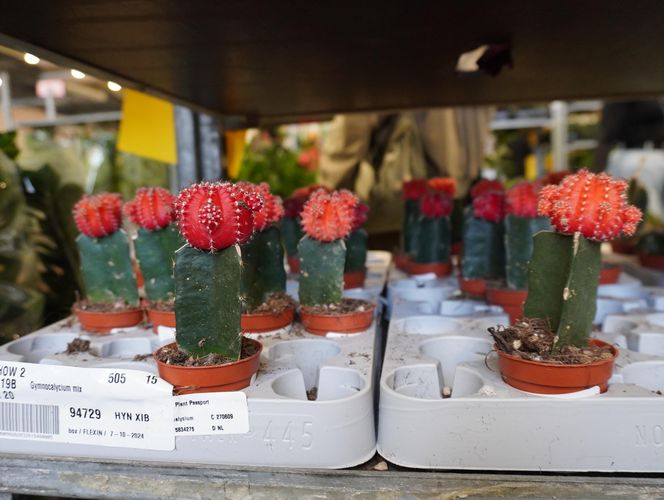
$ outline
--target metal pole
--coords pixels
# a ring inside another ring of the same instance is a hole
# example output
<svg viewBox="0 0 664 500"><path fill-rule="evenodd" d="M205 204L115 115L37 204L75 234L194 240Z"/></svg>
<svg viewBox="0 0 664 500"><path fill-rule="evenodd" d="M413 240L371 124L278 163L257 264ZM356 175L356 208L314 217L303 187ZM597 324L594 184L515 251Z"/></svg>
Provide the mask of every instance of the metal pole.
<svg viewBox="0 0 664 500"><path fill-rule="evenodd" d="M188 108L176 105L174 108L175 117L177 155L178 160L177 165L177 184L179 190L190 185L200 179L196 158L196 147L194 117L193 112Z"/></svg>
<svg viewBox="0 0 664 500"><path fill-rule="evenodd" d="M219 128L219 124L217 119L209 115L200 113L198 116L198 141L201 176L202 180L215 181L221 179L221 145Z"/></svg>
<svg viewBox="0 0 664 500"><path fill-rule="evenodd" d="M55 100L52 96L48 96L44 99L44 103L46 115L46 119L49 121L54 121L56 118L56 107Z"/></svg>
<svg viewBox="0 0 664 500"><path fill-rule="evenodd" d="M568 169L568 117L569 107L567 103L563 101L553 101L550 106L552 125L551 131L554 171L563 171Z"/></svg>
<svg viewBox="0 0 664 500"><path fill-rule="evenodd" d="M0 73L0 77L2 80L2 84L0 87L0 105L2 109L2 117L5 131L9 131L14 129L14 125L12 109L11 88L11 81L10 74L5 71Z"/></svg>

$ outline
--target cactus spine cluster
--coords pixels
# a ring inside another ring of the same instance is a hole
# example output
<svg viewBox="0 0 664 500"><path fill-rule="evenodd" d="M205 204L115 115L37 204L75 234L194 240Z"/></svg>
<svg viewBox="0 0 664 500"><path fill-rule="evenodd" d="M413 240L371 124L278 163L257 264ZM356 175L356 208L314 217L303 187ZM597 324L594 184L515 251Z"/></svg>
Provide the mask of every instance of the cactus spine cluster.
<svg viewBox="0 0 664 500"><path fill-rule="evenodd" d="M626 202L627 183L604 174L597 175L583 170L576 174L565 177L560 184L544 187L539 196L538 215L549 217L557 232L543 231L534 236L534 248L529 270L528 288L529 292L524 311L526 317L545 319L558 337L556 347L571 345L586 347L596 309L596 300L601 264L600 246L602 241L608 241L622 234L626 236L633 234L641 217L641 212Z"/></svg>
<svg viewBox="0 0 664 500"><path fill-rule="evenodd" d="M298 245L298 252L300 260L300 276L299 293L300 303L305 306L337 304L341 302L344 282L343 278L346 256L346 247L344 240L352 231L355 210L358 200L356 196L345 190L329 193L324 190L318 190L311 195L301 213L302 226L305 234Z"/></svg>
<svg viewBox="0 0 664 500"><path fill-rule="evenodd" d="M263 207L254 214L255 233L252 238L241 247L242 255L242 294L245 312L250 312L265 302L271 294L286 292L286 273L284 267L284 255L278 223L284 215L284 209L280 198L272 194L267 183L256 185L241 183L242 187L259 195L263 200Z"/></svg>
<svg viewBox="0 0 664 500"><path fill-rule="evenodd" d="M124 304L134 307L138 306L139 300L136 282L131 262L127 234L120 228L122 220L122 200L119 194L103 193L93 196L85 196L74 206L73 216L80 233L76 240L80 256L82 276L86 290L86 299L92 304Z"/></svg>
<svg viewBox="0 0 664 500"><path fill-rule="evenodd" d="M174 271L175 252L185 243L174 222L175 212L173 205L176 198L165 188L138 188L134 200L125 204L124 211L132 222L139 226L134 243L136 255L144 280L147 298L152 302L173 303L175 296Z"/></svg>
<svg viewBox="0 0 664 500"><path fill-rule="evenodd" d="M464 215L462 269L463 277L467 279L500 279L504 277L505 265L504 230L503 218L505 214L503 186L497 181L482 180L471 189L472 204L466 208Z"/></svg>
<svg viewBox="0 0 664 500"><path fill-rule="evenodd" d="M365 270L367 254L367 247L368 235L363 226L367 218L369 207L363 203L358 203L355 207L351 232L345 239L346 249L345 272L362 272Z"/></svg>
<svg viewBox="0 0 664 500"><path fill-rule="evenodd" d="M176 301L175 305L177 340L179 348L197 357L217 352L230 360L238 360L241 353L241 254L239 245L246 243L252 235L254 227L254 213L261 210L263 203L261 197L236 185L218 182L197 184L181 190L175 203L176 219L181 232L188 244L176 253L175 274Z"/></svg>
<svg viewBox="0 0 664 500"><path fill-rule="evenodd" d="M549 218L537 216L537 209L539 185L531 182L522 182L507 190L506 205L507 214L505 218L505 249L506 265L505 270L508 289L519 290L527 288L528 280L528 266L533 250L533 236L539 232L550 229Z"/></svg>

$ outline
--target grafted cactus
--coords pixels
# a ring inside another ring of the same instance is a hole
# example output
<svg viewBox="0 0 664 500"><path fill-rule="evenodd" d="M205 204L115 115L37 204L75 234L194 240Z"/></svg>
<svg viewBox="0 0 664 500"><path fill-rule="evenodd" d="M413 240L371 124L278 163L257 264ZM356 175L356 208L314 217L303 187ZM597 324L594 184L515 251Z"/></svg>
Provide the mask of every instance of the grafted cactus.
<svg viewBox="0 0 664 500"><path fill-rule="evenodd" d="M351 232L346 238L345 242L346 246L346 258L344 271L347 273L360 272L364 271L366 264L368 235L363 226L367 218L369 207L363 203L358 203L355 207Z"/></svg>
<svg viewBox="0 0 664 500"><path fill-rule="evenodd" d="M173 222L175 218L175 211L173 206L175 198L170 192L163 188L145 187L137 190L134 200L125 204L124 210L130 220L139 226L134 243L137 258L144 280L147 298L152 302L160 302L173 303L175 296L174 271L175 251L184 245L184 240Z"/></svg>
<svg viewBox="0 0 664 500"><path fill-rule="evenodd" d="M418 222L420 217L419 206L419 200L427 192L427 181L423 179L414 179L403 183L404 214L402 224L402 249L405 254L412 256L416 254L420 239L419 235L420 231Z"/></svg>
<svg viewBox="0 0 664 500"><path fill-rule="evenodd" d="M139 300L135 278L130 257L127 234L120 228L122 220L122 200L119 194L111 193L102 193L94 196L85 196L74 206L73 213L75 222L81 234L76 239L81 261L81 271L86 290L86 298L90 304L125 304L129 306L138 306Z"/></svg>
<svg viewBox="0 0 664 500"><path fill-rule="evenodd" d="M300 222L300 214L307 200L312 193L319 189L327 190L327 188L318 185L314 185L295 190L290 197L286 198L283 202L284 210L284 216L281 225L281 232L283 241L287 256L292 259L297 257L297 245L304 234Z"/></svg>
<svg viewBox="0 0 664 500"><path fill-rule="evenodd" d="M568 345L583 347L587 345L596 309L596 300L601 264L600 246L602 241L608 241L622 234L628 236L633 234L641 217L641 213L637 208L627 204L625 194L627 183L604 174L596 175L582 169L579 173L567 177L558 185L546 186L540 193L538 212L540 216L548 216L557 232L540 232L535 236L533 256L529 267L528 296L524 309L525 317L545 319L557 337L556 348Z"/></svg>
<svg viewBox="0 0 664 500"><path fill-rule="evenodd" d="M236 185L218 182L197 184L182 190L179 194L175 204L177 222L181 232L188 244L176 253L175 276L176 298L175 302L177 342L181 349L196 357L218 352L230 360L238 360L241 353L241 257L239 245L246 243L252 235L254 224L254 212L261 210L263 203L259 196Z"/></svg>
<svg viewBox="0 0 664 500"><path fill-rule="evenodd" d="M504 275L505 252L504 247L504 227L503 220L505 213L504 192L501 184L496 181L482 180L471 189L471 196L475 196L472 205L466 208L464 219L462 267L463 277L467 279L501 279Z"/></svg>
<svg viewBox="0 0 664 500"><path fill-rule="evenodd" d="M344 283L343 278L346 255L346 248L344 240L352 230L355 210L358 200L356 196L346 190L330 193L319 189L311 195L301 214L302 224L305 235L297 246L300 260L300 276L299 293L300 303L305 306L337 304L341 303Z"/></svg>
<svg viewBox="0 0 664 500"><path fill-rule="evenodd" d="M551 228L547 217L537 217L537 200L540 187L536 183L526 182L521 182L507 191L506 200L505 235L506 279L508 288L515 290L526 289L528 281L528 263L532 255L533 247L533 236L539 232Z"/></svg>
<svg viewBox="0 0 664 500"><path fill-rule="evenodd" d="M242 290L245 312L250 312L265 302L271 294L286 292L286 274L283 261L284 257L280 233L277 224L284 215L284 209L280 197L272 194L267 183L256 185L248 183L240 183L243 188L253 192L263 199L263 207L254 214L255 233L249 241L242 245Z"/></svg>
<svg viewBox="0 0 664 500"><path fill-rule="evenodd" d="M453 201L447 191L431 190L421 197L419 207L420 216L418 221L420 233L420 241L413 260L418 264L447 263L450 259L451 235L450 218L453 208Z"/></svg>

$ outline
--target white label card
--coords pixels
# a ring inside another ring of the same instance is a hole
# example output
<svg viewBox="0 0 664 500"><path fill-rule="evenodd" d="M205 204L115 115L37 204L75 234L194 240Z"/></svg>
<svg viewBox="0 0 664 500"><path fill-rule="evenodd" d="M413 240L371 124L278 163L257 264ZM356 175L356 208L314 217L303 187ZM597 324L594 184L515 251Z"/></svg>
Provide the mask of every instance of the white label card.
<svg viewBox="0 0 664 500"><path fill-rule="evenodd" d="M173 427L174 411L173 407L172 386L155 375L137 370L97 368L84 368L0 361L0 438L39 440L105 446L112 446L160 450L173 450L175 446Z"/></svg>
<svg viewBox="0 0 664 500"><path fill-rule="evenodd" d="M194 394L175 396L175 436L196 435L244 434L249 432L249 414L246 393L239 392L222 392Z"/></svg>

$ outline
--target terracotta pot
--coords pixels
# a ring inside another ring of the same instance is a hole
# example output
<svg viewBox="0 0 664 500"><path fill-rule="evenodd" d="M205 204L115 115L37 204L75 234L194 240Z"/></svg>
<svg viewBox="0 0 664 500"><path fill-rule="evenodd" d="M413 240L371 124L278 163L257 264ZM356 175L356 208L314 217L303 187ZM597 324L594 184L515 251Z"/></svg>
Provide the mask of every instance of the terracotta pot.
<svg viewBox="0 0 664 500"><path fill-rule="evenodd" d="M491 304L501 306L509 316L511 325L523 317L523 308L528 294L527 290L513 290L506 288L487 288L486 293L487 301Z"/></svg>
<svg viewBox="0 0 664 500"><path fill-rule="evenodd" d="M485 296L486 291L486 280L482 279L466 279L462 277L459 277L459 286L462 291L467 294L476 297L480 298Z"/></svg>
<svg viewBox="0 0 664 500"><path fill-rule="evenodd" d="M406 270L407 266L411 259L410 255L400 252L394 255L395 266L399 269L404 270Z"/></svg>
<svg viewBox="0 0 664 500"><path fill-rule="evenodd" d="M408 263L405 269L406 272L411 275L418 275L430 273L435 273L437 277L442 277L450 275L452 272L452 267L451 263L433 263L423 264L417 263L411 260Z"/></svg>
<svg viewBox="0 0 664 500"><path fill-rule="evenodd" d="M260 364L260 355L262 351L262 344L256 340L247 338L246 340L256 345L257 350L253 355L234 362L213 366L190 367L167 364L159 361L157 355L161 349L175 345L175 342L162 347L153 354L157 363L160 377L173 385L175 394L184 394L235 391L248 387L254 374L258 371Z"/></svg>
<svg viewBox="0 0 664 500"><path fill-rule="evenodd" d="M344 273L344 289L363 288L367 273L366 270L354 272L348 272Z"/></svg>
<svg viewBox="0 0 664 500"><path fill-rule="evenodd" d="M289 306L278 314L266 313L241 314L241 328L243 333L262 333L277 330L285 327L291 324L294 318L294 306Z"/></svg>
<svg viewBox="0 0 664 500"><path fill-rule="evenodd" d="M287 257L287 262L291 273L296 274L300 273L300 264L299 257L295 256L296 257Z"/></svg>
<svg viewBox="0 0 664 500"><path fill-rule="evenodd" d="M636 245L634 241L622 240L615 240L611 242L612 251L615 253L626 254L636 254Z"/></svg>
<svg viewBox="0 0 664 500"><path fill-rule="evenodd" d="M144 314L142 308L130 308L118 311L101 312L81 309L75 305L74 311L83 329L90 332L103 333L109 333L112 329L132 327L140 324L143 320Z"/></svg>
<svg viewBox="0 0 664 500"><path fill-rule="evenodd" d="M651 268L653 269L664 270L664 255L639 254L638 256L640 264L645 267Z"/></svg>
<svg viewBox="0 0 664 500"><path fill-rule="evenodd" d="M307 332L316 335L324 335L330 332L351 334L365 331L371 326L374 316L375 305L372 304L368 309L364 311L341 314L319 314L309 313L301 309L300 312L300 318L303 325Z"/></svg>
<svg viewBox="0 0 664 500"><path fill-rule="evenodd" d="M598 385L602 393L608 389L608 381L613 372L614 361L618 354L618 349L611 345L596 339L591 339L589 345L603 347L609 347L613 354L613 358L592 363L577 365L561 365L530 361L503 352L495 348L499 356L499 367L503 380L511 386L524 391L542 394L560 394L580 391Z"/></svg>
<svg viewBox="0 0 664 500"><path fill-rule="evenodd" d="M601 268L599 284L605 284L613 284L617 283L622 272L622 267L617 265L606 265Z"/></svg>
<svg viewBox="0 0 664 500"><path fill-rule="evenodd" d="M152 325L152 329L154 333L158 333L158 327L163 326L172 328L176 327L175 311L166 311L147 308L148 319Z"/></svg>

